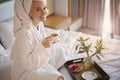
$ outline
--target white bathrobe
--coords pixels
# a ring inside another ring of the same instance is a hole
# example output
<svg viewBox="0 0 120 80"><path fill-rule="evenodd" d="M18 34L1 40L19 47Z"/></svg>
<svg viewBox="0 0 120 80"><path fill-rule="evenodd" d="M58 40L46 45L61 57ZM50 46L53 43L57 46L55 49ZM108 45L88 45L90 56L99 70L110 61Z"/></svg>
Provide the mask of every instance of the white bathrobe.
<svg viewBox="0 0 120 80"><path fill-rule="evenodd" d="M55 48L46 48L41 44L42 40L46 37L43 23L41 22L40 21L39 28L41 30L36 30L36 29L32 23L32 22L28 15L29 13L32 2L32 0L15 0L14 10L14 29L15 39L12 50L11 57L11 58L13 61L11 68L11 79L14 80L57 80L58 76L62 76L63 75L56 70L59 68L65 63L66 59L66 50L60 46L57 46L56 44Z"/></svg>
<svg viewBox="0 0 120 80"><path fill-rule="evenodd" d="M12 49L12 53L11 57L13 61L12 67L11 70L11 76L12 80L57 80L58 76L63 76L56 70L59 68L64 64L67 59L66 55L66 51L64 47L63 49L62 46L58 45L56 45L51 48L45 48L41 43L45 36L45 31L41 21L40 26L40 30L38 31L33 27L29 29L26 28L21 30L17 36Z"/></svg>

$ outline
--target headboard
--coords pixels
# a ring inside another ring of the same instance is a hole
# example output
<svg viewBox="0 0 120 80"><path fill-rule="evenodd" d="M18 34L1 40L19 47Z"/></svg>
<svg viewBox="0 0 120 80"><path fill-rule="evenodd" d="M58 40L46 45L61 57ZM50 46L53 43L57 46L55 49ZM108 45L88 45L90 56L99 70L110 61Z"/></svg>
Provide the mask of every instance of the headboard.
<svg viewBox="0 0 120 80"><path fill-rule="evenodd" d="M1 0L0 3L0 22L6 21L7 20L13 17L14 13L13 8L14 4L14 0Z"/></svg>

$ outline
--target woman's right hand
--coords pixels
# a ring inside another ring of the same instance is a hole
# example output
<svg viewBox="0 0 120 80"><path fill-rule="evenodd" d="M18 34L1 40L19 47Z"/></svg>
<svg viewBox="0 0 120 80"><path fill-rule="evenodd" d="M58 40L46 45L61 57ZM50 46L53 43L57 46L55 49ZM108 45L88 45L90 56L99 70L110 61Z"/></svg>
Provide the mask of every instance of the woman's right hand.
<svg viewBox="0 0 120 80"><path fill-rule="evenodd" d="M45 48L49 48L53 45L59 41L54 41L55 36L56 37L55 35L54 37L52 33L51 35L45 38L42 42L42 43Z"/></svg>
<svg viewBox="0 0 120 80"><path fill-rule="evenodd" d="M42 42L43 46L46 48L50 48L50 47L52 44L52 37L46 37Z"/></svg>

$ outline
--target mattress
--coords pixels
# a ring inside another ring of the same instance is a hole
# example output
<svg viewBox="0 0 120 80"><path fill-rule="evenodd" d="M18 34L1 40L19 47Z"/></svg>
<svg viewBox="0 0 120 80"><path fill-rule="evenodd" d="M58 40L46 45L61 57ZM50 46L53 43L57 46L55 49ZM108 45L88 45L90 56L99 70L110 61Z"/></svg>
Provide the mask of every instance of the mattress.
<svg viewBox="0 0 120 80"><path fill-rule="evenodd" d="M101 53L105 56L103 57L101 57L101 61L99 60L95 57L94 58L94 59L102 68L110 77L110 80L119 80L120 78L119 73L120 75L120 50L119 43L120 45L120 40L116 40L108 38L103 38L103 41L104 47L108 48ZM74 54L70 54L69 57L71 59L79 58L81 57L85 57L85 55L83 54L76 54L75 51L75 47L77 43L77 42L76 38L77 39L81 36L88 37L90 38L90 42L95 43L96 40L100 38L102 37L99 37L86 34L79 32L63 31L61 31L62 44L65 44L67 48L68 47L70 51L71 49L71 53L75 53ZM4 62L1 64L0 65L0 80L10 80L10 75L9 77L10 73L9 75L10 71L10 66L11 62L9 58L9 56L8 56L4 58ZM65 68L64 65L60 70L60 71L66 78L66 80L72 80L71 76L69 74ZM49 32L49 33L53 30L51 30L47 32Z"/></svg>

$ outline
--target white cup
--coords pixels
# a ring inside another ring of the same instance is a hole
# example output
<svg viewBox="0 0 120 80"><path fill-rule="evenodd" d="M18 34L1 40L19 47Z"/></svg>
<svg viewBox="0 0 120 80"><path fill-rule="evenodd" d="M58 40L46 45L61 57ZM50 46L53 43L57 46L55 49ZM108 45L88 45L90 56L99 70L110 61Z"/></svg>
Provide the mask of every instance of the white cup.
<svg viewBox="0 0 120 80"><path fill-rule="evenodd" d="M55 42L59 42L59 34L54 33L50 35L54 36L53 37L52 41Z"/></svg>
<svg viewBox="0 0 120 80"><path fill-rule="evenodd" d="M58 30L54 32L50 35L53 36L53 42L59 42L60 40L61 35L61 31L59 30Z"/></svg>

